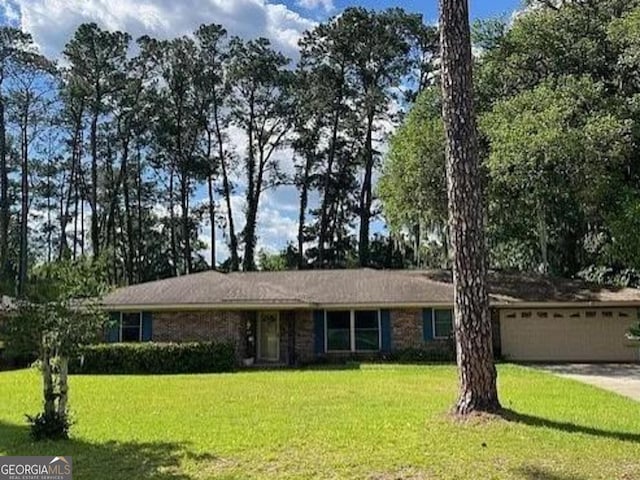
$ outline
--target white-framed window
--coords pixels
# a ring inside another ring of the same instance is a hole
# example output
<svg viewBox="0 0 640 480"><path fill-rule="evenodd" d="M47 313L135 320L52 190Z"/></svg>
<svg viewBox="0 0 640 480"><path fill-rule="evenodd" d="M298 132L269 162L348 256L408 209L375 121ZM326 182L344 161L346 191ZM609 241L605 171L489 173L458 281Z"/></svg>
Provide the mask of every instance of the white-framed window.
<svg viewBox="0 0 640 480"><path fill-rule="evenodd" d="M381 346L380 310L325 310L325 352L356 352L379 351Z"/></svg>
<svg viewBox="0 0 640 480"><path fill-rule="evenodd" d="M142 312L122 312L120 315L120 324L119 341L127 343L136 342L142 342Z"/></svg>
<svg viewBox="0 0 640 480"><path fill-rule="evenodd" d="M454 329L453 326L453 309L438 309L434 308L432 317L433 327L433 339L445 339L450 338L453 334Z"/></svg>

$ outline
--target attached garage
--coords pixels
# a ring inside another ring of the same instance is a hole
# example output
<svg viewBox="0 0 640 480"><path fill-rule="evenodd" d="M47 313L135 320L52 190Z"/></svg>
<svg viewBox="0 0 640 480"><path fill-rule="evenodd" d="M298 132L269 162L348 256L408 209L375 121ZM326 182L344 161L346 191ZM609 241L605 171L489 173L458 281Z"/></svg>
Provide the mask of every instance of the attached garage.
<svg viewBox="0 0 640 480"><path fill-rule="evenodd" d="M637 323L638 314L636 308L538 308L532 309L522 308L500 309L500 330L502 355L508 360L550 362L556 361L577 362L623 362L638 361L640 357L640 349L628 341L625 334L632 325Z"/></svg>

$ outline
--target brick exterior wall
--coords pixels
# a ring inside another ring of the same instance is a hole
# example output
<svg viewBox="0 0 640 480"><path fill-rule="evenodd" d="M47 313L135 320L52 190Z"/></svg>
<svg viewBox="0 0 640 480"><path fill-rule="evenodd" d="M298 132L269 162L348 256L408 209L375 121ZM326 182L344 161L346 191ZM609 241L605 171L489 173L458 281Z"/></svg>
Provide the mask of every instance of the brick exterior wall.
<svg viewBox="0 0 640 480"><path fill-rule="evenodd" d="M294 319L293 312L288 311L280 312L279 321L280 336L279 347L280 350L279 355L279 362L284 363L289 363L289 331L291 327L291 323Z"/></svg>
<svg viewBox="0 0 640 480"><path fill-rule="evenodd" d="M422 309L403 309L401 310L391 310L390 314L392 334L392 349L396 350L400 350L408 348L420 348L423 344L423 334Z"/></svg>
<svg viewBox="0 0 640 480"><path fill-rule="evenodd" d="M192 312L153 312L153 325L152 340L158 342L193 342L204 341L227 342L233 344L236 350L236 354L239 359L243 357L246 348L246 344L244 331L249 314L248 312L230 311L196 311Z"/></svg>
<svg viewBox="0 0 640 480"><path fill-rule="evenodd" d="M159 342L196 342L200 341L229 342L235 346L238 362L245 356L246 346L245 330L247 322L257 318L256 312L228 311L195 311L193 312L154 312L152 341ZM280 316L280 363L289 363L290 353L293 353L295 362L309 362L315 358L314 348L313 319L312 311L281 311ZM294 344L294 352L290 352L290 339ZM293 321L294 323L291 338L289 333Z"/></svg>
<svg viewBox="0 0 640 480"><path fill-rule="evenodd" d="M313 311L295 311L295 352L296 362L307 362L311 361L315 358L314 343L313 320Z"/></svg>
<svg viewBox="0 0 640 480"><path fill-rule="evenodd" d="M238 361L244 357L247 350L245 331L247 322L257 319L257 312L241 311L197 311L193 312L153 312L153 341L162 342L178 342L201 341L229 342L235 345ZM315 360L313 311L309 310L280 311L280 354L279 363L306 363ZM451 349L451 342L447 340L436 340L425 342L423 338L423 330L422 309L396 309L390 311L392 350L417 349ZM496 315L492 314L494 329L498 328ZM497 341L499 350L499 334ZM255 321L252 322L255 330Z"/></svg>
<svg viewBox="0 0 640 480"><path fill-rule="evenodd" d="M392 334L392 350L416 349L437 350L447 350L452 348L451 340L445 339L436 339L428 341L424 340L423 326L422 309L398 309L390 311Z"/></svg>

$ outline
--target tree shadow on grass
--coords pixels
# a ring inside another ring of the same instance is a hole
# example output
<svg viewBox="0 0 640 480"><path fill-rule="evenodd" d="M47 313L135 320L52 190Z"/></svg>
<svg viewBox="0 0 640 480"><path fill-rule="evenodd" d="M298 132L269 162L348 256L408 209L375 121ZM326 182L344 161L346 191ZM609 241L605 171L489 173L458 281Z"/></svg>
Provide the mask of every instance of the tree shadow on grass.
<svg viewBox="0 0 640 480"><path fill-rule="evenodd" d="M504 419L511 422L524 424L529 426L553 429L568 433L573 433L584 434L602 438L610 439L634 443L640 443L640 433L624 432L605 430L593 427L575 424L575 423L552 420L521 413L508 409L504 409L501 415Z"/></svg>
<svg viewBox="0 0 640 480"><path fill-rule="evenodd" d="M120 442L91 443L75 438L66 441L50 442L33 442L29 437L29 427L0 422L0 454L12 456L72 456L74 478L97 480L129 479L146 480L190 480L194 477L182 472L181 463L184 459L215 464L218 459L213 454L196 454L189 451L184 444L167 442L150 442L146 443Z"/></svg>
<svg viewBox="0 0 640 480"><path fill-rule="evenodd" d="M524 466L517 469L516 472L520 478L528 480L583 480L584 477L577 476L572 474L568 474L550 471L544 468L533 466Z"/></svg>

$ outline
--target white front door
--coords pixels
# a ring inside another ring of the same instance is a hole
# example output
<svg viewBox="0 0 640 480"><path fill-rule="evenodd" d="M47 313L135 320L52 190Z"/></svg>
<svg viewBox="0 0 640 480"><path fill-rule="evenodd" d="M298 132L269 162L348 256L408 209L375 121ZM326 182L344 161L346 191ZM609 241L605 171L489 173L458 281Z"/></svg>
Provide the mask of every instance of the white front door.
<svg viewBox="0 0 640 480"><path fill-rule="evenodd" d="M280 346L279 312L260 312L258 316L258 359L265 361L278 361L280 356L279 354Z"/></svg>

